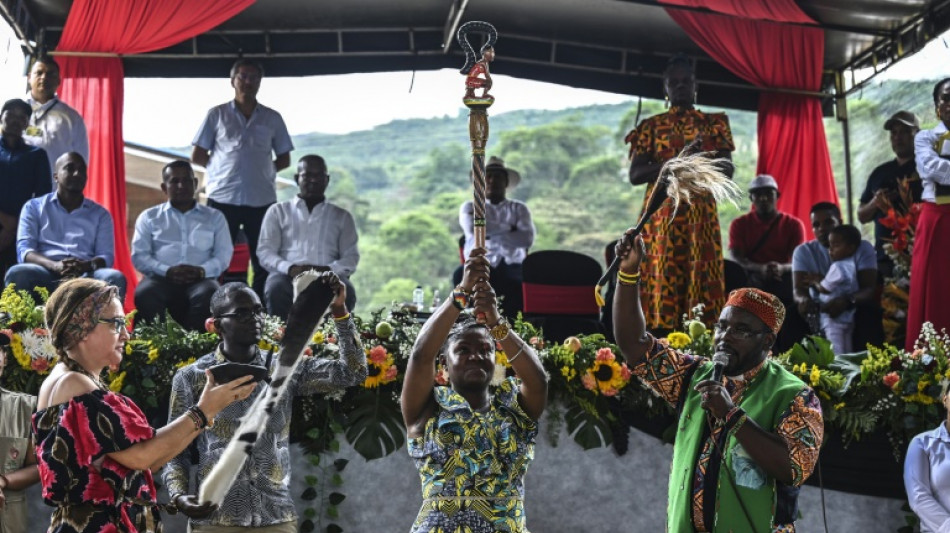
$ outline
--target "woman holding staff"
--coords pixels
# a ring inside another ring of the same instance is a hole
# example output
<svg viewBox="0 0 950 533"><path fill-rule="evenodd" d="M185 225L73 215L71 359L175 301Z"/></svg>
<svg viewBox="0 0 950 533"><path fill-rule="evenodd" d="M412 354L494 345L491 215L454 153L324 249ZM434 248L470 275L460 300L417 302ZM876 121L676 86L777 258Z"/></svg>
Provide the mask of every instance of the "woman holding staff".
<svg viewBox="0 0 950 533"><path fill-rule="evenodd" d="M408 450L419 471L422 483L423 505L412 528L413 533L456 531L526 533L523 479L533 454L539 419L545 407L547 398L547 377L534 350L512 330L497 309L495 294L488 282L490 268L483 248L475 248L466 262L462 281L453 293L429 319L419 333L408 364L401 399L402 412L408 435ZM488 388L494 372L496 345L505 353L518 378L510 377L494 390ZM447 370L449 386L435 386L436 362ZM460 315L472 303L476 315L485 318L484 324L469 317L459 321Z"/></svg>

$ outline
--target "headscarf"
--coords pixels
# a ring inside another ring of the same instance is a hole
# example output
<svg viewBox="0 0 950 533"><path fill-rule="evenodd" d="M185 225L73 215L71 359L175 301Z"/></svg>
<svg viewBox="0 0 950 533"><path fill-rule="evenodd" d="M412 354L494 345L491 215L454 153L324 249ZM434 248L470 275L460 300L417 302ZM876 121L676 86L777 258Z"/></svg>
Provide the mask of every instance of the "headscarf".
<svg viewBox="0 0 950 533"><path fill-rule="evenodd" d="M781 327L786 315L785 307L778 297L770 293L754 288L742 288L731 291L724 307L734 306L745 310L757 316L773 333L777 334Z"/></svg>
<svg viewBox="0 0 950 533"><path fill-rule="evenodd" d="M118 296L118 290L116 286L108 285L97 290L81 300L72 313L59 336L59 344L64 351L72 348L98 325L102 309Z"/></svg>

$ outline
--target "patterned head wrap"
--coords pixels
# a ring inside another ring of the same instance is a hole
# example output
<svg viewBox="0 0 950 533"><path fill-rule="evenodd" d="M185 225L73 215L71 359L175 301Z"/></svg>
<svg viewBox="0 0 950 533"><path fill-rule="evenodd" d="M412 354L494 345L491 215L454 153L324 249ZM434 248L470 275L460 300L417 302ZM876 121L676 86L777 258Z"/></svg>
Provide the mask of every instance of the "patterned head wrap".
<svg viewBox="0 0 950 533"><path fill-rule="evenodd" d="M731 291L724 307L734 306L745 310L757 316L773 333L777 334L785 320L786 311L784 306L776 295L754 288L742 288Z"/></svg>
<svg viewBox="0 0 950 533"><path fill-rule="evenodd" d="M109 284L97 290L85 298L79 303L71 314L58 339L60 347L64 350L70 349L91 332L97 325L103 308L114 299L118 297L118 288Z"/></svg>

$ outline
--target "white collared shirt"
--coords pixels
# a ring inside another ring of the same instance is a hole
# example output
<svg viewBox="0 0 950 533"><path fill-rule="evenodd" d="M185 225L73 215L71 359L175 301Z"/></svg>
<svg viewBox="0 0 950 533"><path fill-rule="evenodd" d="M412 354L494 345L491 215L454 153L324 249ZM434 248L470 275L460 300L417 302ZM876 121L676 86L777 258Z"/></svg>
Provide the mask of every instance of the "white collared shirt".
<svg viewBox="0 0 950 533"><path fill-rule="evenodd" d="M257 252L261 264L267 271L286 274L294 264L326 265L338 275L347 278L355 272L359 260L358 237L354 220L351 214L343 208L325 201L315 205L312 211L308 211L306 203L302 198L297 198L273 204L267 211L262 223Z"/></svg>
<svg viewBox="0 0 950 533"><path fill-rule="evenodd" d="M259 103L248 120L232 101L210 109L193 140L193 145L211 152L207 170L208 198L220 203L259 207L276 202L276 170L273 156L288 153L295 148L280 113Z"/></svg>
<svg viewBox="0 0 950 533"><path fill-rule="evenodd" d="M136 221L131 258L136 269L144 275L165 276L169 268L184 264L203 267L206 278L216 278L228 268L234 250L226 220L223 214L216 209L199 204L184 213L173 207L169 201L142 212Z"/></svg>
<svg viewBox="0 0 950 533"><path fill-rule="evenodd" d="M922 200L933 203L935 199L935 184L950 185L950 158L945 158L936 152L935 144L938 138L948 133L948 129L944 123L940 122L936 127L930 130L920 130L915 137L915 159L919 176L923 185Z"/></svg>
<svg viewBox="0 0 950 533"><path fill-rule="evenodd" d="M904 464L904 482L909 504L921 521L921 531L925 533L950 531L950 439L944 422L936 428L918 435L910 442Z"/></svg>
<svg viewBox="0 0 950 533"><path fill-rule="evenodd" d="M517 200L506 199L497 204L486 201L486 256L492 266L497 266L501 260L510 265L523 263L529 249L533 244L536 231L530 212L526 204ZM468 257L474 245L473 216L473 201L467 201L460 208L459 223L465 235L464 256Z"/></svg>
<svg viewBox="0 0 950 533"><path fill-rule="evenodd" d="M55 177L55 163L60 156L69 152L77 152L82 155L88 166L89 160L89 149L87 131L82 117L77 111L60 100L55 96L42 105L28 95L27 100L33 110L29 124L23 134L23 138L27 144L43 148L47 152L50 162L51 172Z"/></svg>

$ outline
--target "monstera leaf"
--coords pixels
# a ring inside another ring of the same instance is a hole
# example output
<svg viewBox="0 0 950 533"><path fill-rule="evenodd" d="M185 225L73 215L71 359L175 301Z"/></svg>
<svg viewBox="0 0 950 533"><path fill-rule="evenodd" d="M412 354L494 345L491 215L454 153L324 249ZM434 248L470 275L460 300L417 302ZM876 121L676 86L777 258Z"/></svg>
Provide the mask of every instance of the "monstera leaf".
<svg viewBox="0 0 950 533"><path fill-rule="evenodd" d="M374 389L364 391L349 400L345 433L347 440L361 456L368 460L378 459L388 455L401 447L406 438L400 410L394 401L388 399L392 393L387 390Z"/></svg>
<svg viewBox="0 0 950 533"><path fill-rule="evenodd" d="M830 341L824 338L817 336L807 336L789 350L788 354L790 363L799 364L804 363L809 366L816 365L820 368L827 368L835 359L835 355Z"/></svg>
<svg viewBox="0 0 950 533"><path fill-rule="evenodd" d="M611 429L605 420L598 416L593 409L585 409L578 402L569 406L564 415L568 432L583 449L588 450L595 448L609 446L613 440Z"/></svg>

